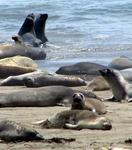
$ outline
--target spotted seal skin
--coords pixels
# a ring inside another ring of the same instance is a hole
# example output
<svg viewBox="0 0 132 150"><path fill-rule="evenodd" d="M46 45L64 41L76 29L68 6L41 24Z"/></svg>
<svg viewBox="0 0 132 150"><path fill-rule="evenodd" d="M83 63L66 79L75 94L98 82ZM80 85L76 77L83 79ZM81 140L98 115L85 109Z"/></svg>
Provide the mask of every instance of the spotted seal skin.
<svg viewBox="0 0 132 150"><path fill-rule="evenodd" d="M127 82L124 78L119 71L111 69L103 69L105 70L100 70L100 72L101 74L108 83L110 86L112 90L112 92L114 96L112 99L113 100L115 100L121 102L128 102L132 101L132 85Z"/></svg>
<svg viewBox="0 0 132 150"><path fill-rule="evenodd" d="M32 129L25 127L20 124L13 121L5 120L4 121L0 121L0 140L4 142L14 142L29 141L38 141L43 140L43 137L36 131Z"/></svg>
<svg viewBox="0 0 132 150"><path fill-rule="evenodd" d="M100 75L99 70L107 68L104 66L99 64L88 62L80 62L73 65L65 66L59 68L56 72L58 74L73 75L79 75L83 74L92 75Z"/></svg>
<svg viewBox="0 0 132 150"><path fill-rule="evenodd" d="M34 29L35 29L36 37L41 40L44 45L48 40L45 34L45 29L46 21L48 17L48 14L40 14L40 16L39 14L35 20L35 24Z"/></svg>
<svg viewBox="0 0 132 150"><path fill-rule="evenodd" d="M33 124L37 124L39 125L43 128L64 128L78 130L85 129L89 129L106 130L110 130L112 127L110 120L104 117L100 116L97 114L91 111L87 110L67 110L59 113L49 119L36 122Z"/></svg>
<svg viewBox="0 0 132 150"><path fill-rule="evenodd" d="M40 87L45 86L56 85L60 85L72 87L77 86L85 86L87 85L86 81L82 80L84 79L73 77L68 77L60 75L47 74L47 75L40 73L42 74L36 74L36 76L30 77L29 76L27 77L23 80L25 86L26 85L28 87Z"/></svg>
<svg viewBox="0 0 132 150"><path fill-rule="evenodd" d="M85 94L81 93L77 92L78 93L74 93L72 97L71 111L72 110L77 110L75 109L84 110L89 110L95 112L99 114L105 114L107 111L105 105L104 106L103 102L96 98L97 99L93 98L90 98L83 95Z"/></svg>

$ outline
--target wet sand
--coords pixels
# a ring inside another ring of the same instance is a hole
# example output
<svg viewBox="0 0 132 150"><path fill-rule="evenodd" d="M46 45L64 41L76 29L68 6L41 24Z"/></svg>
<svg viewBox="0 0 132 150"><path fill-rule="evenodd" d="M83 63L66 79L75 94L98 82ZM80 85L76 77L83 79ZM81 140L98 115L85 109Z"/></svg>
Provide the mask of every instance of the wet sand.
<svg viewBox="0 0 132 150"><path fill-rule="evenodd" d="M110 146L125 147L131 149L132 149L132 144L125 144L124 141L132 137L132 103L122 103L108 102L104 102L107 108L108 112L105 116L107 116L111 121L113 126L112 130L108 131L90 130L87 129L78 131L73 130L51 129L41 129L40 127L31 125L33 122L48 118L53 115L60 111L70 109L67 107L32 107L34 108L28 107L18 107L10 108L12 107L1 108L0 118L1 120L6 119L12 120L26 125L31 126L38 131L46 138L58 137L69 138L74 138L77 140L74 142L62 144L51 143L37 142L32 142L10 143L1 143L0 146L0 150L7 150L5 149L12 150L52 150L50 149L59 150L75 150L73 149L80 150L108 150L106 149L102 149L102 147L106 148ZM0 87L0 93L10 92L13 91L20 90L25 87ZM110 91L104 91L102 92L95 92L96 94L104 99L105 98L111 97L111 94L112 95Z"/></svg>

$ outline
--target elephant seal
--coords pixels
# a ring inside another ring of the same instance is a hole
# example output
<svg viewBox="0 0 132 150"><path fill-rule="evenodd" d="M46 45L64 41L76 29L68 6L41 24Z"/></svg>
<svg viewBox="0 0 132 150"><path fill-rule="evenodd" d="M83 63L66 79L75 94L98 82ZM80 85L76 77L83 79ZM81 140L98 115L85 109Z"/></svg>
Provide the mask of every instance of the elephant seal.
<svg viewBox="0 0 132 150"><path fill-rule="evenodd" d="M29 141L38 141L43 140L43 137L36 131L32 129L25 127L18 123L13 122L15 121L3 120L5 121L0 121L0 140L4 142L14 142Z"/></svg>
<svg viewBox="0 0 132 150"><path fill-rule="evenodd" d="M26 33L30 33L34 35L35 35L34 24L35 15L33 13L28 15L27 16L19 31L18 34L18 35L22 36Z"/></svg>
<svg viewBox="0 0 132 150"><path fill-rule="evenodd" d="M24 81L24 85L26 85L28 87L40 87L45 86L56 85L71 86L69 87L80 86L86 86L87 84L83 79L74 77L69 77L60 75L46 74L46 75L42 73L38 74L35 75L37 76L31 76L33 77L27 76L29 77L24 78L23 83Z"/></svg>
<svg viewBox="0 0 132 150"><path fill-rule="evenodd" d="M129 82L132 82L132 68L128 68L126 69L120 70L120 72L123 76L125 79L126 80Z"/></svg>
<svg viewBox="0 0 132 150"><path fill-rule="evenodd" d="M96 77L91 81L90 82L88 85L88 88L93 91L98 91L109 90L110 88L109 84L107 82L102 76L97 76L99 77Z"/></svg>
<svg viewBox="0 0 132 150"><path fill-rule="evenodd" d="M120 56L122 57L118 57L112 60L112 61L109 65L109 67L115 69L120 70L130 68L132 68L132 59L129 58L124 56Z"/></svg>
<svg viewBox="0 0 132 150"><path fill-rule="evenodd" d="M46 58L46 54L43 48L35 47L28 46L23 43L21 43L21 41L20 36L14 36L13 38L16 42L16 44L10 45L12 44L8 45L0 45L0 59L8 57L17 56L15 55L25 56L29 57L29 58L37 60L44 59Z"/></svg>
<svg viewBox="0 0 132 150"><path fill-rule="evenodd" d="M71 88L64 86L45 86L47 87L35 88L23 88L18 90L14 92L14 91L6 93L0 93L0 107L38 107L55 106L59 105L64 106L68 106L70 105L72 100L72 95L76 92L80 92L77 90L75 90ZM98 98L96 95L90 92L85 93L85 91L83 94L88 97Z"/></svg>
<svg viewBox="0 0 132 150"><path fill-rule="evenodd" d="M41 46L42 42L42 41L37 38L36 39L36 34L34 28L34 18L35 18L34 14L29 14L26 18L23 24L18 33L18 35L22 38L23 42L27 45L31 45L32 46L37 47Z"/></svg>
<svg viewBox="0 0 132 150"><path fill-rule="evenodd" d="M58 74L73 75L79 75L83 74L92 75L100 75L99 70L107 68L104 66L99 64L88 62L79 62L81 63L77 63L73 65L60 67L56 72Z"/></svg>
<svg viewBox="0 0 132 150"><path fill-rule="evenodd" d="M35 23L34 27L36 35L37 38L41 40L44 45L48 40L45 34L45 27L46 21L48 17L48 14L41 14L35 19Z"/></svg>
<svg viewBox="0 0 132 150"><path fill-rule="evenodd" d="M85 97L82 93L77 93L79 92L75 93L74 93L72 97L71 111L72 110L77 110L75 109L84 110L89 110L95 112L99 114L105 114L107 112L106 109L105 104L104 106L103 102L98 99L93 99Z"/></svg>
<svg viewBox="0 0 132 150"><path fill-rule="evenodd" d="M11 57L5 58L0 60L0 78L5 78L10 76L23 74L25 73L32 72L37 70L37 64L31 59L27 57L17 56L13 56L15 57Z"/></svg>
<svg viewBox="0 0 132 150"><path fill-rule="evenodd" d="M34 61L30 58L22 56L13 56L15 57L11 57L0 59L0 65L7 66L15 66L24 67L28 67L32 68L37 69L38 67L35 61Z"/></svg>
<svg viewBox="0 0 132 150"><path fill-rule="evenodd" d="M78 130L85 129L91 129L106 130L110 130L112 127L110 120L104 117L100 116L97 114L91 111L87 110L65 110L67 111L63 111L57 114L53 117L49 119L45 120L39 121L33 124L37 124L39 125L43 128L61 128L74 129Z"/></svg>
<svg viewBox="0 0 132 150"><path fill-rule="evenodd" d="M125 101L129 102L132 101L132 87L124 78L119 71L111 69L103 69L105 70L100 70L101 75L103 76L106 81L107 81L111 88L114 96L112 99L112 100L116 100L122 102L127 102Z"/></svg>
<svg viewBox="0 0 132 150"><path fill-rule="evenodd" d="M0 86L22 86L23 85L24 87L24 81L23 80L28 77L36 76L36 74L41 74L42 72L43 76L45 74L45 75L49 73L45 71L45 72L43 70L43 72L39 70L32 72L23 74L21 75L14 76L10 76L0 82Z"/></svg>
<svg viewBox="0 0 132 150"><path fill-rule="evenodd" d="M22 74L36 71L37 69L29 67L25 67L13 66L0 65L0 78L5 78L11 76L18 75Z"/></svg>

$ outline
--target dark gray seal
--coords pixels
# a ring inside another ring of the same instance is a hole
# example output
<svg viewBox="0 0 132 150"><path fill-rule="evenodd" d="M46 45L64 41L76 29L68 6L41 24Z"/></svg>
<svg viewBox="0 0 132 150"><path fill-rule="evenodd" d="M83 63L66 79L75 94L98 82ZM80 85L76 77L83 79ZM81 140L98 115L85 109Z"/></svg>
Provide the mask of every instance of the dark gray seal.
<svg viewBox="0 0 132 150"><path fill-rule="evenodd" d="M48 40L45 34L45 29L46 21L48 17L48 14L41 14L38 16L37 17L35 20L35 24L34 29L35 29L36 37L41 40L43 44L47 42Z"/></svg>
<svg viewBox="0 0 132 150"><path fill-rule="evenodd" d="M18 123L16 123L12 121L4 120L5 121L0 121L0 140L4 142L14 142L29 141L38 141L43 140L43 137L36 131L32 129L25 127Z"/></svg>
<svg viewBox="0 0 132 150"><path fill-rule="evenodd" d="M10 45L12 44L8 45L0 45L0 59L8 57L10 57L18 55L22 56L26 56L32 59L37 60L45 59L46 57L46 53L44 49L43 48L35 47L28 46L23 43L21 43L21 40L19 36L14 36L13 38L16 42L16 44Z"/></svg>
<svg viewBox="0 0 132 150"><path fill-rule="evenodd" d="M18 35L22 36L26 33L30 33L34 35L35 35L34 24L35 15L33 13L28 15L27 16L19 31L18 34Z"/></svg>
<svg viewBox="0 0 132 150"><path fill-rule="evenodd" d="M73 65L60 67L56 72L58 74L73 75L79 75L83 74L92 75L100 75L99 70L107 68L104 66L99 64L88 62L79 62L81 63L77 63Z"/></svg>
<svg viewBox="0 0 132 150"><path fill-rule="evenodd" d="M34 28L34 21L35 17L34 14L29 14L26 18L23 24L18 33L19 37L20 35L23 41L26 45L30 45L36 47L37 47L41 46L42 42L42 41L37 38L36 39L36 34Z"/></svg>
<svg viewBox="0 0 132 150"><path fill-rule="evenodd" d="M66 106L71 104L72 95L76 92L80 92L77 90L75 90L65 86L45 86L47 87L35 88L24 88L20 90L13 92L4 93L0 93L0 107L42 107L51 106L55 106L59 105ZM96 95L90 92L85 93L81 92L86 96L89 97L98 98Z"/></svg>
<svg viewBox="0 0 132 150"><path fill-rule="evenodd" d="M74 93L72 97L71 111L72 110L77 110L75 109L82 110L89 110L95 112L99 114L105 114L107 112L106 109L106 108L102 101L96 98L97 99L89 98L85 97L82 93L76 92L78 93Z"/></svg>
<svg viewBox="0 0 132 150"><path fill-rule="evenodd" d="M85 129L89 129L106 130L110 130L112 127L110 120L104 117L100 116L97 114L91 111L87 110L65 110L67 111L63 111L57 114L53 117L49 119L36 122L36 124L38 124L43 128L61 128L74 129L78 130Z"/></svg>
<svg viewBox="0 0 132 150"><path fill-rule="evenodd" d="M113 100L119 101L122 102L127 102L125 101L129 102L132 101L132 85L127 82L124 78L119 71L110 69L103 69L105 70L100 70L101 75L103 76L106 81L107 81L111 88L114 96L112 99Z"/></svg>

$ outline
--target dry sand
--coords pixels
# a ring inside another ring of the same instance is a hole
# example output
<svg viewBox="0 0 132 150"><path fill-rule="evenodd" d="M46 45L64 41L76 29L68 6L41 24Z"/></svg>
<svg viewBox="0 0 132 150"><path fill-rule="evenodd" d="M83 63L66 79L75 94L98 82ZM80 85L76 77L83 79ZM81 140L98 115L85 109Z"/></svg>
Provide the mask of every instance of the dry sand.
<svg viewBox="0 0 132 150"><path fill-rule="evenodd" d="M0 118L1 120L5 119L9 119L18 122L20 122L29 126L31 126L41 133L45 138L59 137L68 138L74 138L77 140L74 142L62 144L51 143L37 142L32 142L10 143L6 144L1 142L0 146L0 150L52 150L50 149L59 150L75 150L73 149L80 150L108 150L104 148L111 146L124 147L128 148L132 150L132 144L126 144L123 142L127 139L132 138L132 103L123 103L105 102L108 112L105 116L107 116L111 121L113 126L112 130L108 131L90 130L87 129L78 131L73 130L51 129L42 129L37 126L33 126L32 123L33 122L48 118L49 117L63 110L70 109L67 107L38 107L34 108L28 107L2 108L1 109ZM20 89L24 87L0 87L0 93L2 93L19 90ZM111 96L111 92L109 91L106 91L102 92L96 92L97 95L103 98L107 98Z"/></svg>

